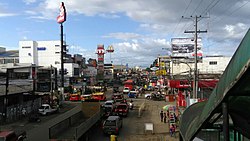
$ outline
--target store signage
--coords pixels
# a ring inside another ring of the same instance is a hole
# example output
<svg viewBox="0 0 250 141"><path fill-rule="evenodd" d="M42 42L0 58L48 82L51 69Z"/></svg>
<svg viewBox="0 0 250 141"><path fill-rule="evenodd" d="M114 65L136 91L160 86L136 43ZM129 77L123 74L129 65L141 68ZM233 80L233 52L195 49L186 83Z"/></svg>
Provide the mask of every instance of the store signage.
<svg viewBox="0 0 250 141"><path fill-rule="evenodd" d="M66 21L66 9L64 5L64 2L61 2L60 7L60 13L58 17L57 16L57 21L60 25L61 24Z"/></svg>
<svg viewBox="0 0 250 141"><path fill-rule="evenodd" d="M40 51L45 51L46 49L46 47L37 47L37 50Z"/></svg>

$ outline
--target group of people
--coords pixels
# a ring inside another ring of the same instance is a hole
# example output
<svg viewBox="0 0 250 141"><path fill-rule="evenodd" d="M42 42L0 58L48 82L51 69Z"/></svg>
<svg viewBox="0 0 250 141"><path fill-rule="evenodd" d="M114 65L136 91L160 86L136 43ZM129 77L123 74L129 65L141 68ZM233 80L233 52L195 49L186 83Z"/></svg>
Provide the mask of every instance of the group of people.
<svg viewBox="0 0 250 141"><path fill-rule="evenodd" d="M161 122L167 123L167 115L168 117L169 119L169 111L166 112L168 113L166 113L162 111L160 113ZM174 124L170 124L170 134L171 136L175 135L175 132L176 128ZM174 118L177 119L176 115L174 113Z"/></svg>

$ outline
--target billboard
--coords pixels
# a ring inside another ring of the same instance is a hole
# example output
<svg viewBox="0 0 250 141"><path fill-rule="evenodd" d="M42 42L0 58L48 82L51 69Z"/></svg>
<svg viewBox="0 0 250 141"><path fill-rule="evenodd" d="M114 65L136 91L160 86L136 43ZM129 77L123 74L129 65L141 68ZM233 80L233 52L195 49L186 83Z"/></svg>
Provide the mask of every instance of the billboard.
<svg viewBox="0 0 250 141"><path fill-rule="evenodd" d="M195 45L194 38L172 38L171 41L172 53L172 57L181 57L190 58L194 58L195 54L195 48L194 50ZM202 47L202 40L203 39L199 38L197 40L197 56L201 58L203 54L202 49L201 51Z"/></svg>

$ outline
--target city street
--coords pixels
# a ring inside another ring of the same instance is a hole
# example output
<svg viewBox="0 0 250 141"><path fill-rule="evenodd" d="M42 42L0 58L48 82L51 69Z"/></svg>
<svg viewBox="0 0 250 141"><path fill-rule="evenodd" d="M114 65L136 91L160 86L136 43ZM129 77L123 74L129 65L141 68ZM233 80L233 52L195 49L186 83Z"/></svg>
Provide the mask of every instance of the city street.
<svg viewBox="0 0 250 141"><path fill-rule="evenodd" d="M130 110L128 117L123 118L123 126L119 135L118 136L118 140L121 141L164 141L168 140L169 141L173 141L178 140L178 136L176 133L176 138L174 137L170 137L169 132L169 125L168 123L164 123L160 121L160 114L159 116L160 111L164 105L169 104L169 102L161 101L146 100L144 99L144 95L136 99L133 99L135 106L134 110ZM103 134L102 130L101 125L93 129L92 128L92 133L90 137L90 141L108 141L110 140L110 136L106 135ZM145 132L145 123L153 123L154 128L153 133L153 134L149 131ZM140 105L144 102L145 102L145 109L142 113L141 117L138 117L138 113ZM170 103L173 104L175 103Z"/></svg>

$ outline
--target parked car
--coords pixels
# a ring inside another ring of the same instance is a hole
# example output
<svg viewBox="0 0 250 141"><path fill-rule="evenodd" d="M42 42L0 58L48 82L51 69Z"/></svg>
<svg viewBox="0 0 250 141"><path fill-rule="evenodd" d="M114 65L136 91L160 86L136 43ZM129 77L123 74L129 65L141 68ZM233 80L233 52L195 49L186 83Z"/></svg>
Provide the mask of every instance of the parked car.
<svg viewBox="0 0 250 141"><path fill-rule="evenodd" d="M46 115L54 113L58 111L58 108L53 108L48 104L42 104L42 106L38 109L40 114L42 115Z"/></svg>
<svg viewBox="0 0 250 141"><path fill-rule="evenodd" d="M121 103L117 105L115 109L115 113L117 113L119 115L123 116L127 116L129 111L129 105L125 103Z"/></svg>
<svg viewBox="0 0 250 141"><path fill-rule="evenodd" d="M121 94L113 94L112 96L112 100L116 101L117 102L122 101L124 98L125 97Z"/></svg>
<svg viewBox="0 0 250 141"><path fill-rule="evenodd" d="M0 131L0 141L23 141L26 137L26 132L24 131Z"/></svg>
<svg viewBox="0 0 250 141"><path fill-rule="evenodd" d="M118 116L109 116L103 123L103 133L106 134L119 134L120 130L121 129L123 124L122 122L122 118Z"/></svg>

